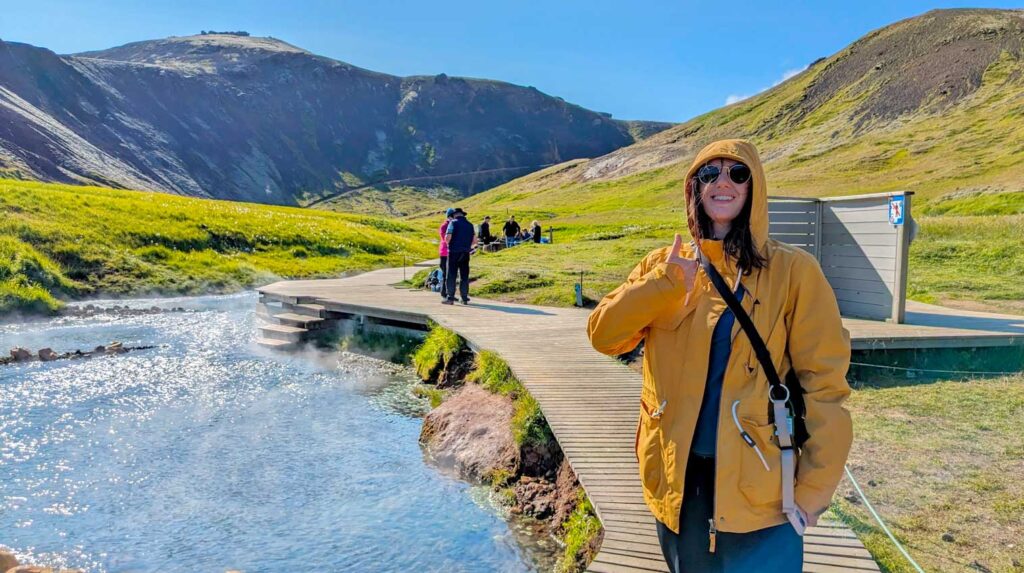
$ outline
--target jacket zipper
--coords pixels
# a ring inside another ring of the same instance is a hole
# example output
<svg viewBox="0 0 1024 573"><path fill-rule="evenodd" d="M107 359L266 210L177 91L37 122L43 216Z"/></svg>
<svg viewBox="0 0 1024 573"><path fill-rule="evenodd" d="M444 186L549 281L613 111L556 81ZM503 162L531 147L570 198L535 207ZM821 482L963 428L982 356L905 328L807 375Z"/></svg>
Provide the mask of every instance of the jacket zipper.
<svg viewBox="0 0 1024 573"><path fill-rule="evenodd" d="M714 485L713 494L713 510L711 518L709 520L709 553L716 553L716 538L717 534L716 519L718 519L717 502L719 495L719 486L717 479L719 474L718 467L720 456L720 437L722 409L721 404L725 402L724 389L724 381L725 377L723 377L723 390L720 403L718 425L719 427L716 433L716 441L715 450L716 450L713 481Z"/></svg>
<svg viewBox="0 0 1024 573"><path fill-rule="evenodd" d="M718 428L716 432L716 444L715 466L714 477L713 514L709 521L709 553L716 553L717 535L716 519L718 519L717 502L719 495L719 486L717 479L719 474L718 469L718 465L720 457L720 445L722 433L721 430L723 410L722 405L726 403L725 394L725 382L728 378L728 361L726 371L723 376L722 389L717 422ZM754 306L749 314L753 321L753 316ZM730 362L732 355L732 348L730 345Z"/></svg>

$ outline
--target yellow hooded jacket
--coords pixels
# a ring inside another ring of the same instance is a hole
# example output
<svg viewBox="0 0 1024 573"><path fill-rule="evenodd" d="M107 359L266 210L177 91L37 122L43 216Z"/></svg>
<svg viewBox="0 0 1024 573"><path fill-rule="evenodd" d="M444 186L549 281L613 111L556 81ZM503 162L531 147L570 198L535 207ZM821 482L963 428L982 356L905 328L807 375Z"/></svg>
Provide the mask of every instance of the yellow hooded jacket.
<svg viewBox="0 0 1024 573"><path fill-rule="evenodd" d="M706 383L712 332L726 305L701 268L688 299L682 267L665 263L671 246L650 252L633 270L625 283L604 297L589 317L588 334L595 349L609 355L624 354L644 339L643 380L636 446L645 502L657 519L678 533L686 466ZM810 437L799 454L795 494L796 503L809 514L821 514L827 507L841 477L852 441L852 421L843 403L851 391L845 378L850 362L850 335L842 324L836 298L815 258L801 249L770 239L764 171L754 145L744 140L723 140L707 146L697 156L683 181L689 180L703 164L714 158L729 158L747 164L752 170L751 235L768 265L740 278L748 294L741 301L771 353L781 379L793 367L805 392L806 424ZM773 428L768 421L768 381L750 345L737 320L732 331L733 342L725 373L718 422L714 514L717 531L746 533L785 522L781 501L780 451L772 440ZM734 291L737 272L735 261L725 255L722 241L704 239L700 247ZM755 451L743 441L732 417L731 406L738 399L738 419L764 454L771 470L766 471ZM681 250L682 257L695 258L693 246L686 243ZM661 416L651 416L664 403Z"/></svg>

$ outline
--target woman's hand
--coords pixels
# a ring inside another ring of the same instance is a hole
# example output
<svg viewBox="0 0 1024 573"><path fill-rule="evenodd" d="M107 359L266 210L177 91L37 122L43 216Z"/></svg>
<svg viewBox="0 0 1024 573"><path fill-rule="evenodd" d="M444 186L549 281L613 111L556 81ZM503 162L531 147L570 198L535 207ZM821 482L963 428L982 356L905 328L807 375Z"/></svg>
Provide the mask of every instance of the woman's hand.
<svg viewBox="0 0 1024 573"><path fill-rule="evenodd" d="M797 505L796 508L802 517L806 527L812 527L816 526L819 520L819 515L810 515Z"/></svg>
<svg viewBox="0 0 1024 573"><path fill-rule="evenodd" d="M692 290L699 262L695 259L690 259L680 256L680 251L682 244L681 234L676 233L673 244L666 263L679 265L683 270L684 274L684 284L688 294Z"/></svg>

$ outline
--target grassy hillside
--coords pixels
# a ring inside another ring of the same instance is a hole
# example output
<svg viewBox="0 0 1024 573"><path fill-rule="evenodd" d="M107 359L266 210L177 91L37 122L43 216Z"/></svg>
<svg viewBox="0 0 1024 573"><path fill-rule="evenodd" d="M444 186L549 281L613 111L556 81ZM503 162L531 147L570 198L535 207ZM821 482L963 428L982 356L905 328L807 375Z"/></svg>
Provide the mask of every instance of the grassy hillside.
<svg viewBox="0 0 1024 573"><path fill-rule="evenodd" d="M431 187L381 184L375 186L362 188L336 196L311 206L317 209L339 212L379 215L391 217L404 217L427 211L437 211L461 199L465 195L454 187L438 186Z"/></svg>
<svg viewBox="0 0 1024 573"><path fill-rule="evenodd" d="M738 103L711 111L642 141L599 158L566 163L510 183L506 188L515 193L602 181L620 181L626 177L667 168L669 177L678 177L699 149L715 139L746 137L757 143L765 162L771 195L811 196L842 195L903 190L916 192L919 206L965 196L1024 192L1024 10L936 10L874 31L834 55L812 63L805 71L773 88Z"/></svg>
<svg viewBox="0 0 1024 573"><path fill-rule="evenodd" d="M583 272L585 298L595 301L620 283L642 256L652 249L669 244L675 231L687 235L680 186L675 168L664 168L611 181L568 184L551 189L529 188L529 181L519 180L461 202L475 223L488 214L497 220L497 230L508 212L524 223L538 218L544 229L554 228L553 245L526 245L474 258L474 290L482 296L540 304L571 305L574 301L573 286ZM920 230L910 249L908 298L927 302L1024 312L1024 193L953 199L935 203L931 209L914 207ZM440 214L410 220L426 233L433 233Z"/></svg>
<svg viewBox="0 0 1024 573"><path fill-rule="evenodd" d="M404 255L415 261L430 255L433 249L422 241L416 229L404 223L372 217L292 208L186 198L166 194L0 180L0 314L13 311L42 312L55 310L64 298L105 295L160 294L186 294L233 291L271 281L276 277L334 276L345 271L400 264Z"/></svg>
<svg viewBox="0 0 1024 573"><path fill-rule="evenodd" d="M703 115L603 157L568 162L526 176L461 202L476 223L486 214L502 219L510 212L521 221L536 219L555 230L555 245L519 249L477 258L478 287L485 292L527 302L569 304L573 299L573 284L583 270L585 296L595 300L620 282L643 253L654 247L669 244L674 231L685 232L681 179L697 151L711 140L742 136L753 140L762 152L770 195L832 196L904 190L915 192L913 212L922 227L911 248L909 298L930 302L984 306L1024 311L1024 140L1024 11L973 10L938 10L876 30L833 56L814 62L806 71L761 94ZM411 221L429 232L436 216L427 223L422 218Z"/></svg>

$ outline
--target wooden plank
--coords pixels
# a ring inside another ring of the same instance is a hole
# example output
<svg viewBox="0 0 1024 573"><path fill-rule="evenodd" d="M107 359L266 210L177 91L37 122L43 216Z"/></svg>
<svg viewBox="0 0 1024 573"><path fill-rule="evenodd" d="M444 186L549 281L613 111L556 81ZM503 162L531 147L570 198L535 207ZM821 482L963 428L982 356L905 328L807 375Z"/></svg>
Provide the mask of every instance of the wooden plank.
<svg viewBox="0 0 1024 573"><path fill-rule="evenodd" d="M869 304L891 308L892 296L889 292L884 293L872 292L864 290L856 290L833 287L837 300L852 302L860 304Z"/></svg>
<svg viewBox="0 0 1024 573"><path fill-rule="evenodd" d="M889 316L891 312L891 308L884 305L861 303L845 300L837 300L841 313L846 316L855 317L860 317L871 320L883 320Z"/></svg>
<svg viewBox="0 0 1024 573"><path fill-rule="evenodd" d="M813 245L815 241L814 236L809 234L777 233L771 233L770 237L778 241L797 246L808 245Z"/></svg>
<svg viewBox="0 0 1024 573"><path fill-rule="evenodd" d="M822 224L821 231L822 236L851 236L874 235L891 236L895 237L896 233L896 229L886 220L884 221L864 221L842 222L834 221Z"/></svg>
<svg viewBox="0 0 1024 573"><path fill-rule="evenodd" d="M868 257L873 257L895 258L895 247L871 246L853 246L831 245L823 244L821 248L822 257L829 256Z"/></svg>
<svg viewBox="0 0 1024 573"><path fill-rule="evenodd" d="M887 284L883 281L875 279L870 279L866 276L862 279L855 279L829 276L828 279L833 289L858 292L869 292L873 293L884 294L890 297L892 296L891 285Z"/></svg>
<svg viewBox="0 0 1024 573"><path fill-rule="evenodd" d="M823 212L822 217L822 227L824 228L831 224L855 223L882 222L888 223L888 210L885 208L881 209L851 210L840 212Z"/></svg>
<svg viewBox="0 0 1024 573"><path fill-rule="evenodd" d="M814 211L809 211L796 212L790 211L773 211L769 210L769 225L780 223L794 223L815 225Z"/></svg>
<svg viewBox="0 0 1024 573"><path fill-rule="evenodd" d="M826 209L836 210L847 209L887 208L890 194L869 194L867 195L858 195L839 197L822 198L821 201L826 204Z"/></svg>
<svg viewBox="0 0 1024 573"><path fill-rule="evenodd" d="M769 233L773 235L777 233L788 234L802 234L815 235L817 230L812 220L809 222L770 222L769 227Z"/></svg>
<svg viewBox="0 0 1024 573"><path fill-rule="evenodd" d="M831 254L822 253L821 264L823 269L834 267L856 269L873 269L880 272L885 271L894 272L896 267L895 264L895 257L865 257L860 254L851 255Z"/></svg>
<svg viewBox="0 0 1024 573"><path fill-rule="evenodd" d="M869 269L848 267L826 266L822 266L823 271L830 282L834 279L845 279L868 280L880 281L891 284L894 279L895 275L894 271L888 270Z"/></svg>
<svg viewBox="0 0 1024 573"><path fill-rule="evenodd" d="M894 248L896 244L896 236L892 234L883 235L875 234L859 234L855 235L843 234L825 234L821 240L822 245L873 246L891 247Z"/></svg>

